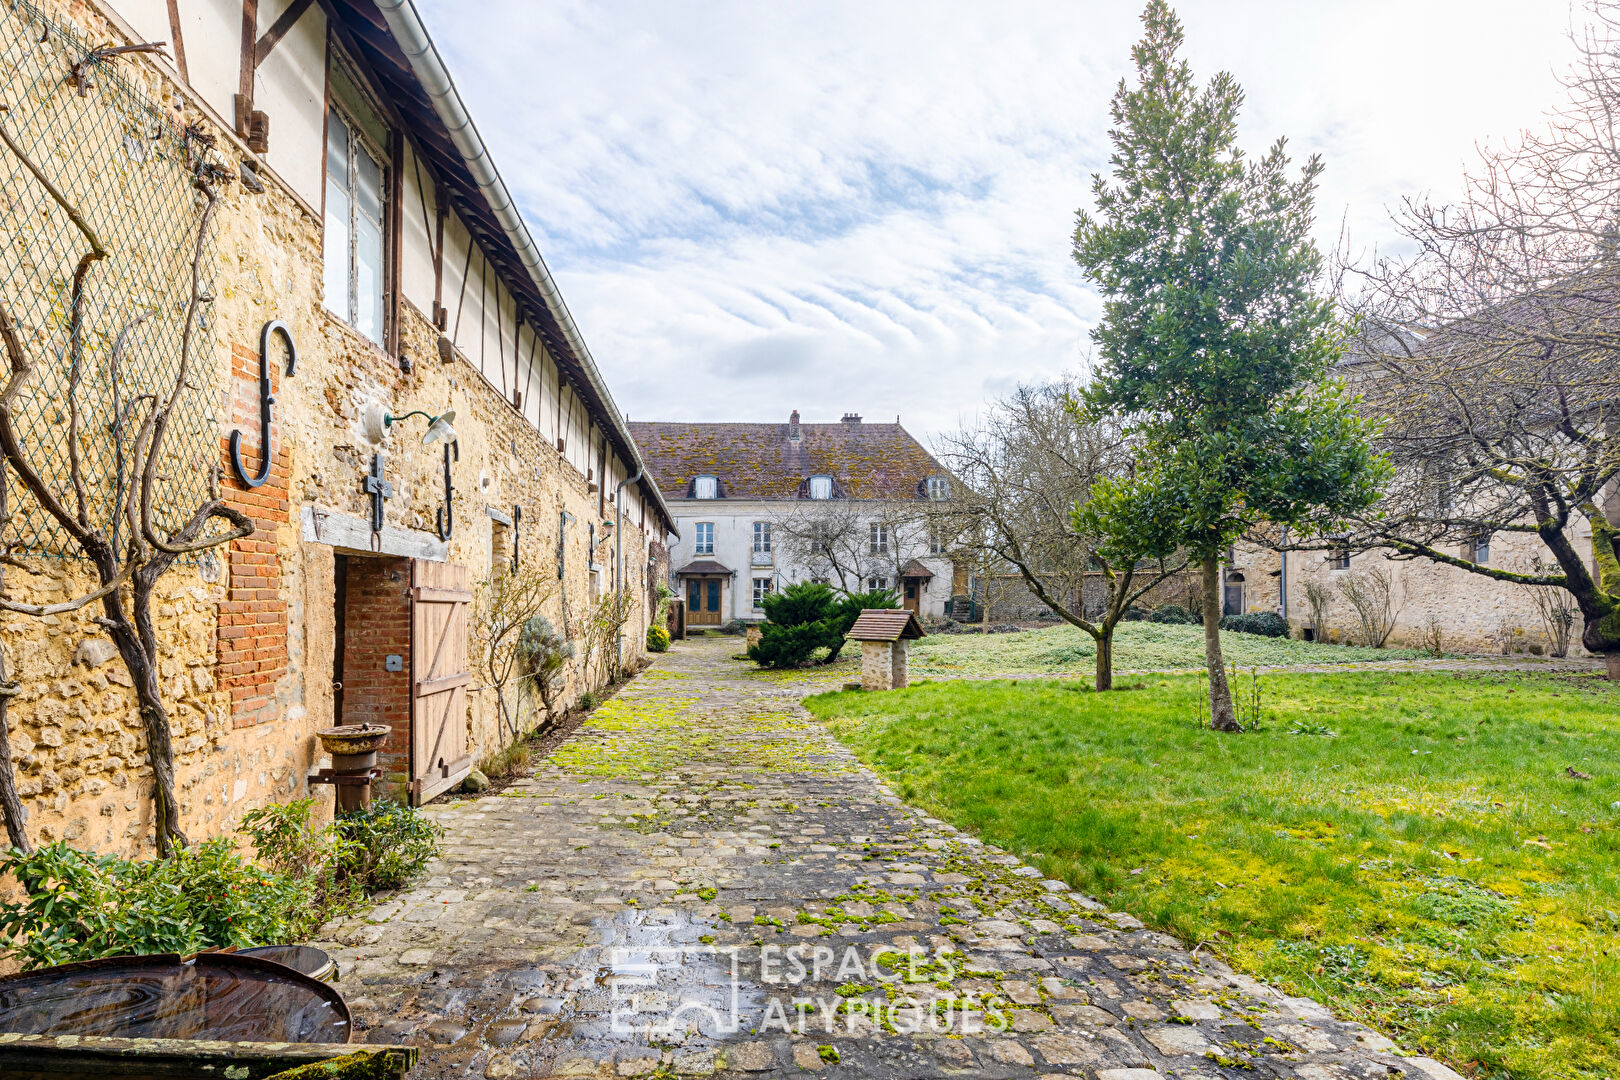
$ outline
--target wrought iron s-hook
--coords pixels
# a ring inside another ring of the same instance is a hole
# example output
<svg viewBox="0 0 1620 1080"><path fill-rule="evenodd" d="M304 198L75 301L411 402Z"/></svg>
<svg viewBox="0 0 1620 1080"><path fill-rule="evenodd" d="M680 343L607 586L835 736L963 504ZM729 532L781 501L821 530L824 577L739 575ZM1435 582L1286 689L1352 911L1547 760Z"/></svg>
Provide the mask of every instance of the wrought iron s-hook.
<svg viewBox="0 0 1620 1080"><path fill-rule="evenodd" d="M440 541L447 541L451 536L453 529L453 515L452 494L454 490L452 482L451 462L453 451L455 460L459 462L459 439L444 444L444 505L436 511L436 531Z"/></svg>
<svg viewBox="0 0 1620 1080"><path fill-rule="evenodd" d="M250 489L262 486L269 478L273 460L272 437L273 406L272 385L270 375L269 347L272 336L278 332L282 335L289 350L285 374L290 377L296 372L297 348L288 326L282 320L274 320L265 324L261 331L259 362L259 385L261 438L260 442L261 464L258 474L250 477L243 462L241 452L241 429L233 431L229 444L232 466L239 480Z"/></svg>

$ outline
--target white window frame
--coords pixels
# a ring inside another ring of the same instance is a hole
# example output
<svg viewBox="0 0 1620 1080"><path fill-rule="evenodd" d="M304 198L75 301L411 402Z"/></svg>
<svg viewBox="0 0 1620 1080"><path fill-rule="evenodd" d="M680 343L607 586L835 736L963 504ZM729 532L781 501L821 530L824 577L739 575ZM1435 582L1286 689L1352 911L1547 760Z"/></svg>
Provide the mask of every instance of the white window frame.
<svg viewBox="0 0 1620 1080"><path fill-rule="evenodd" d="M950 498L950 484L947 478L940 476L928 476L925 484L928 499L935 501L943 501Z"/></svg>
<svg viewBox="0 0 1620 1080"><path fill-rule="evenodd" d="M715 551L715 527L713 522L696 522L694 526L694 555L713 555Z"/></svg>
<svg viewBox="0 0 1620 1080"><path fill-rule="evenodd" d="M869 555L881 555L888 554L890 541L888 526L882 523L869 523Z"/></svg>
<svg viewBox="0 0 1620 1080"><path fill-rule="evenodd" d="M831 475L821 474L809 476L809 495L811 499L820 501L831 499L833 491L833 483Z"/></svg>
<svg viewBox="0 0 1620 1080"><path fill-rule="evenodd" d="M389 203L392 192L388 155L364 133L363 126L346 107L334 100L328 103L328 126L335 118L343 124L348 134L346 160L348 215L344 233L347 259L347 282L343 311L335 310L327 296L324 275L327 242L330 238L331 209L327 208L323 228L323 308L379 346L385 345L388 332L389 259L394 240L389 234ZM376 335L372 335L361 326L359 284L359 226L360 222L359 163L361 153L369 157L377 164L379 217L376 223L380 239L378 278ZM329 158L331 134L329 126L323 169L323 187L334 182Z"/></svg>
<svg viewBox="0 0 1620 1080"><path fill-rule="evenodd" d="M694 498L701 500L712 500L718 498L718 480L716 476L710 475L700 475L695 478L694 485Z"/></svg>
<svg viewBox="0 0 1620 1080"><path fill-rule="evenodd" d="M929 530L928 542L929 552L932 555L942 555L946 553L944 541L937 527L931 526Z"/></svg>
<svg viewBox="0 0 1620 1080"><path fill-rule="evenodd" d="M752 582L752 591L753 599L752 606L754 610L763 610L763 597L774 592L774 580L769 577L753 577Z"/></svg>
<svg viewBox="0 0 1620 1080"><path fill-rule="evenodd" d="M754 563L768 565L772 560L772 538L771 523L763 521L754 521L752 532L752 551Z"/></svg>
<svg viewBox="0 0 1620 1080"><path fill-rule="evenodd" d="M888 578L883 576L873 576L868 578L869 591L888 590L890 587Z"/></svg>
<svg viewBox="0 0 1620 1080"><path fill-rule="evenodd" d="M1487 533L1479 533L1474 539L1471 545L1471 561L1480 566L1490 565L1490 550L1491 536Z"/></svg>

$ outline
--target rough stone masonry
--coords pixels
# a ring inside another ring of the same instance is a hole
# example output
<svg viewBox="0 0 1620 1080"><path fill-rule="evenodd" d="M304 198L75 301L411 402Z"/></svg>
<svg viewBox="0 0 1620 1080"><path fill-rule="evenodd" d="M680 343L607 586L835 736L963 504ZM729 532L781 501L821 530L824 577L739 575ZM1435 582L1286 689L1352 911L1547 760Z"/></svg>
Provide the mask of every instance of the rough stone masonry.
<svg viewBox="0 0 1620 1080"><path fill-rule="evenodd" d="M735 640L710 638L683 643L604 706L528 778L497 794L432 808L446 832L444 854L424 883L368 913L326 927L363 1040L422 1044L422 1078L567 1076L1088 1077L1104 1080L1273 1076L1317 1080L1454 1078L1456 1074L1306 1000L1287 997L1082 896L1004 853L906 806L798 706L804 693L831 688L835 676L757 671L733 658Z"/></svg>

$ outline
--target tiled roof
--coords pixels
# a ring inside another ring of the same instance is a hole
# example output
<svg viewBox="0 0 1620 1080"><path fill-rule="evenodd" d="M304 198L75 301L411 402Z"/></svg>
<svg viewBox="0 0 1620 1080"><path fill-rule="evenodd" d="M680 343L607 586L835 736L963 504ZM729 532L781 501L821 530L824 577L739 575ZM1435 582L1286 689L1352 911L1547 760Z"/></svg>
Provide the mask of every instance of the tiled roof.
<svg viewBox="0 0 1620 1080"><path fill-rule="evenodd" d="M913 558L907 562L898 575L901 579L912 578L932 579L935 575L919 559Z"/></svg>
<svg viewBox="0 0 1620 1080"><path fill-rule="evenodd" d="M907 499L923 497L926 477L948 475L944 467L898 423L849 423L799 424L799 439L789 438L789 424L737 423L630 422L629 429L664 497L674 502L693 498L695 477L709 474L717 478L721 499L807 499L809 476L831 475L838 497L869 499Z"/></svg>
<svg viewBox="0 0 1620 1080"><path fill-rule="evenodd" d="M676 576L709 575L730 575L734 573L732 569L715 560L695 560L682 567L676 572Z"/></svg>
<svg viewBox="0 0 1620 1080"><path fill-rule="evenodd" d="M852 640L863 641L895 641L902 638L915 639L925 636L915 616L911 611L903 609L866 609L860 613L847 636Z"/></svg>

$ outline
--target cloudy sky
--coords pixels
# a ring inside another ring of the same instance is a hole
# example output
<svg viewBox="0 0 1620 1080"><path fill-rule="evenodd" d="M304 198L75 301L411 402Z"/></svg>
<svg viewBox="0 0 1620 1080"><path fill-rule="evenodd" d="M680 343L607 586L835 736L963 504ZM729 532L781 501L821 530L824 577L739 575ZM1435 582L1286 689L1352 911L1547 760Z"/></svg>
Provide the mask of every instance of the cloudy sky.
<svg viewBox="0 0 1620 1080"><path fill-rule="evenodd" d="M835 420L846 411L903 422L925 438L970 418L987 397L1082 364L1099 303L1068 255L1075 210L1088 202L1090 175L1105 164L1108 98L1128 67L1140 5L1120 0L1009 2L574 0L422 0L424 14L620 405L633 419L780 420L797 407L807 420ZM1247 89L1242 138L1251 151L1284 134L1299 157L1318 151L1327 163L1319 205L1319 242L1333 246L1343 225L1357 248L1390 247L1389 209L1408 193L1453 191L1474 147L1536 123L1556 97L1555 75L1568 61L1566 0L1182 0L1188 55L1200 80L1225 68Z"/></svg>

